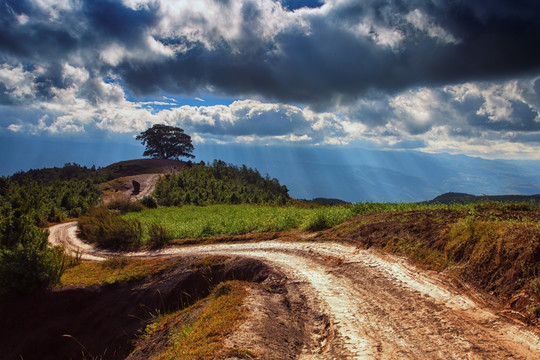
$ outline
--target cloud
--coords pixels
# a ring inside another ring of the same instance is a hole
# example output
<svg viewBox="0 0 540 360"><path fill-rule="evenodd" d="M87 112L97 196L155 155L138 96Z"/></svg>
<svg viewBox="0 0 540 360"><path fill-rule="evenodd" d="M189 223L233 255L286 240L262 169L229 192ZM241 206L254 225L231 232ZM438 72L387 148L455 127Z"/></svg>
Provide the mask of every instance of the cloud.
<svg viewBox="0 0 540 360"><path fill-rule="evenodd" d="M42 133L83 132L138 133L155 123L164 123L181 127L196 138L221 143L245 142L274 143L298 142L313 145L331 144L340 145L355 143L375 144L378 148L407 149L432 152L467 152L471 155L491 156L496 154L500 155L505 147L508 152L506 156L525 154L529 157L537 157L537 150L540 143L540 78L532 77L496 82L471 82L439 87L417 87L393 94L374 91L350 103L337 107L334 112L324 112L310 107L248 99L234 101L228 105L190 106L178 104L174 99L160 97L156 100L130 101L120 84L113 79L101 80L94 78L84 69L64 64L61 81L64 85L60 89L53 86L48 90L55 96L26 104L27 110L37 121L19 121L9 117L4 125L7 130L37 134ZM19 67L1 69L0 75L14 83L39 76L40 70L26 71ZM18 93L10 94L10 101L27 101Z"/></svg>
<svg viewBox="0 0 540 360"><path fill-rule="evenodd" d="M36 133L89 132L136 133L157 122L183 126L197 139L208 141L295 142L312 145L369 142L379 147L455 152L466 151L472 154L501 154L505 146L511 154L532 154L540 145L540 50L536 44L540 36L540 8L535 1L476 1L330 0L326 1L216 0L189 1L169 0L3 0L0 5L0 107L2 130ZM206 98L240 99L227 105L185 106L173 99L177 95L201 101Z"/></svg>
<svg viewBox="0 0 540 360"><path fill-rule="evenodd" d="M540 52L535 45L540 35L540 10L535 1L447 2L386 0L307 2L308 7L298 9L299 3L261 0L200 1L196 2L164 0L144 1L83 0L77 1L7 0L0 12L0 21L4 30L0 36L0 48L5 62L16 66L15 59L49 69L48 80L54 82L59 62L81 65L95 76L105 76L111 73L121 78L131 91L137 94L164 92L172 94L210 92L235 96L258 96L271 100L326 106L357 97L373 89L392 92L420 84L433 85L510 76L540 70Z"/></svg>

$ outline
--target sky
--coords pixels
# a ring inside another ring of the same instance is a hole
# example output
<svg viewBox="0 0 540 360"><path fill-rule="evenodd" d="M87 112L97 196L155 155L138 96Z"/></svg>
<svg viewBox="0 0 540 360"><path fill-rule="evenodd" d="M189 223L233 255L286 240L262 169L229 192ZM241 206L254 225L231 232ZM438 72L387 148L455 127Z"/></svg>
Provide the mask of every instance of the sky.
<svg viewBox="0 0 540 360"><path fill-rule="evenodd" d="M158 122L180 127L194 139L196 161L214 157L263 169L290 186L291 193L313 198L322 193L332 198L332 190L366 181L362 168L380 169L373 177L388 177L379 182L397 190L385 199L408 200L465 187L434 179L430 161L444 161L447 169L472 169L460 177L477 192L506 191L517 193L540 193L540 183L533 176L540 163L540 3L536 0L213 0L0 0L0 175L8 175L16 171L73 162L103 166L111 162L141 157L144 149L133 137ZM489 187L502 168L513 175L498 187ZM418 163L405 168L388 159L416 158ZM416 189L421 183L438 181L438 186L428 193ZM319 173L328 164L343 166L324 176ZM481 175L471 164L484 159ZM352 192L345 197L355 201L365 198ZM384 192L371 198L384 200ZM465 155L468 165L460 167Z"/></svg>

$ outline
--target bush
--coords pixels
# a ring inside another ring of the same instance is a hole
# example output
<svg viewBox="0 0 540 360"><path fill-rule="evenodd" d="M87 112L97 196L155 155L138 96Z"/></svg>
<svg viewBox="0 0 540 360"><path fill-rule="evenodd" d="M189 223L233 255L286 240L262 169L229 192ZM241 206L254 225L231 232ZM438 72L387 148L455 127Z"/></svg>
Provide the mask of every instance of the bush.
<svg viewBox="0 0 540 360"><path fill-rule="evenodd" d="M156 199L156 198L151 195L145 195L140 201L141 204L147 208L153 209L158 207L158 203Z"/></svg>
<svg viewBox="0 0 540 360"><path fill-rule="evenodd" d="M310 216L304 224L302 224L302 230L307 231L318 231L330 228L331 226L329 222L325 213L321 211L318 211L311 216Z"/></svg>
<svg viewBox="0 0 540 360"><path fill-rule="evenodd" d="M151 248L158 248L162 247L172 240L172 236L169 230L166 228L157 224L153 223L149 228L149 235L148 246Z"/></svg>
<svg viewBox="0 0 540 360"><path fill-rule="evenodd" d="M4 219L0 227L0 296L12 295L30 292L37 289L54 285L58 283L65 268L65 260L64 249L60 247L52 248L48 247L48 231L44 231L34 225L30 217L25 215L16 217L12 215Z"/></svg>
<svg viewBox="0 0 540 360"><path fill-rule="evenodd" d="M337 206L331 207L325 207L317 210L302 224L301 229L305 231L319 231L331 228L343 222L351 216L350 210L348 208Z"/></svg>
<svg viewBox="0 0 540 360"><path fill-rule="evenodd" d="M128 258L127 258L123 256L114 256L105 260L101 263L101 267L106 269L110 269L114 270L119 269L123 269L128 263Z"/></svg>
<svg viewBox="0 0 540 360"><path fill-rule="evenodd" d="M128 212L138 212L144 210L145 206L140 202L135 201L131 201L130 197L127 195L122 195L120 196L116 196L112 201L107 204L107 208L112 210L116 210L121 213L124 214Z"/></svg>
<svg viewBox="0 0 540 360"><path fill-rule="evenodd" d="M125 249L136 248L140 246L142 241L143 231L141 223L137 220L126 220L119 216L112 213L105 207L91 209L89 215L80 219L79 224L79 228L80 234L83 238L104 248L121 249Z"/></svg>

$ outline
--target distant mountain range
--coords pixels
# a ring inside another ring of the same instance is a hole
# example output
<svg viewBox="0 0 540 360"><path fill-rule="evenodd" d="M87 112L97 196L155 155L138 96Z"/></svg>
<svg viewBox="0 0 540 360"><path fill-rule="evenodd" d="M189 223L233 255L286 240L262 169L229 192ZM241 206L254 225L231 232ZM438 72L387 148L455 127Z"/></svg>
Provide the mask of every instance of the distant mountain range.
<svg viewBox="0 0 540 360"><path fill-rule="evenodd" d="M232 145L209 144L196 144L194 162L204 161L208 163L217 158L236 165L245 164L249 167L258 169L262 175L268 174L288 187L291 196L298 199L328 198L354 202L364 201L409 202L426 201L449 192L470 194L478 196L499 194L522 195L540 194L540 161L489 160L462 155L430 154L412 151L385 151L361 148L320 146L316 147ZM84 165L101 167L121 160L139 158L144 148L131 139L120 137L114 142L98 146L84 142L43 140L38 137L27 140L17 137L0 137L12 151L3 160L0 170L0 175L9 175L19 170L34 168L61 166L67 162L75 162Z"/></svg>
<svg viewBox="0 0 540 360"><path fill-rule="evenodd" d="M363 149L335 148L294 148L260 147L248 150L244 147L238 146L237 148L221 154L223 159L228 162L244 163L259 170L263 174L267 173L276 178L289 188L291 196L301 199L323 198L340 199L349 202L369 201L404 202L426 201L448 192L472 194L477 196L498 194L521 195L529 195L540 194L540 161L523 161L489 160L461 155L439 154L431 154L409 151L386 151ZM205 156L219 155L218 153L206 152ZM236 155L226 157L232 153Z"/></svg>

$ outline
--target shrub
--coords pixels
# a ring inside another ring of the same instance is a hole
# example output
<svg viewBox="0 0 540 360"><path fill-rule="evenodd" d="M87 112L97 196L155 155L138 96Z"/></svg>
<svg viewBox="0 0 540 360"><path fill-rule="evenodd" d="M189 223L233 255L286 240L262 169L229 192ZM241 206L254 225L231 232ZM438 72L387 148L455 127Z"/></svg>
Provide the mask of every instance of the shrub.
<svg viewBox="0 0 540 360"><path fill-rule="evenodd" d="M352 215L348 208L337 206L331 207L324 207L319 209L315 209L313 214L307 218L307 220L302 224L301 229L305 231L318 231L327 229L335 226L343 222Z"/></svg>
<svg viewBox="0 0 540 360"><path fill-rule="evenodd" d="M63 247L52 248L48 247L48 232L36 227L28 216L24 215L16 217L12 215L5 218L0 227L0 296L25 293L41 288L57 284L65 268L65 257Z"/></svg>
<svg viewBox="0 0 540 360"><path fill-rule="evenodd" d="M105 207L91 209L89 215L80 219L79 224L79 228L80 234L83 238L104 248L123 249L135 248L140 246L142 240L143 232L141 223L137 220L126 220L119 216L112 213Z"/></svg>
<svg viewBox="0 0 540 360"><path fill-rule="evenodd" d="M114 197L112 201L107 204L107 208L112 210L116 210L121 213L124 214L128 212L138 212L144 210L145 206L140 202L135 201L131 201L130 197L127 195L121 195Z"/></svg>
<svg viewBox="0 0 540 360"><path fill-rule="evenodd" d="M148 246L151 248L159 248L165 245L172 240L172 236L168 229L164 227L154 223L149 227L149 235Z"/></svg>
<svg viewBox="0 0 540 360"><path fill-rule="evenodd" d="M156 198L151 195L145 195L140 201L141 204L147 208L153 209L158 207L158 203L156 199Z"/></svg>
<svg viewBox="0 0 540 360"><path fill-rule="evenodd" d="M317 211L311 216L307 219L307 221L302 224L302 230L307 231L318 231L330 228L331 226L327 218L326 214L322 211Z"/></svg>
<svg viewBox="0 0 540 360"><path fill-rule="evenodd" d="M104 260L101 264L102 269L103 268L116 270L114 269L123 269L128 263L128 258L127 258L123 256L114 256Z"/></svg>

